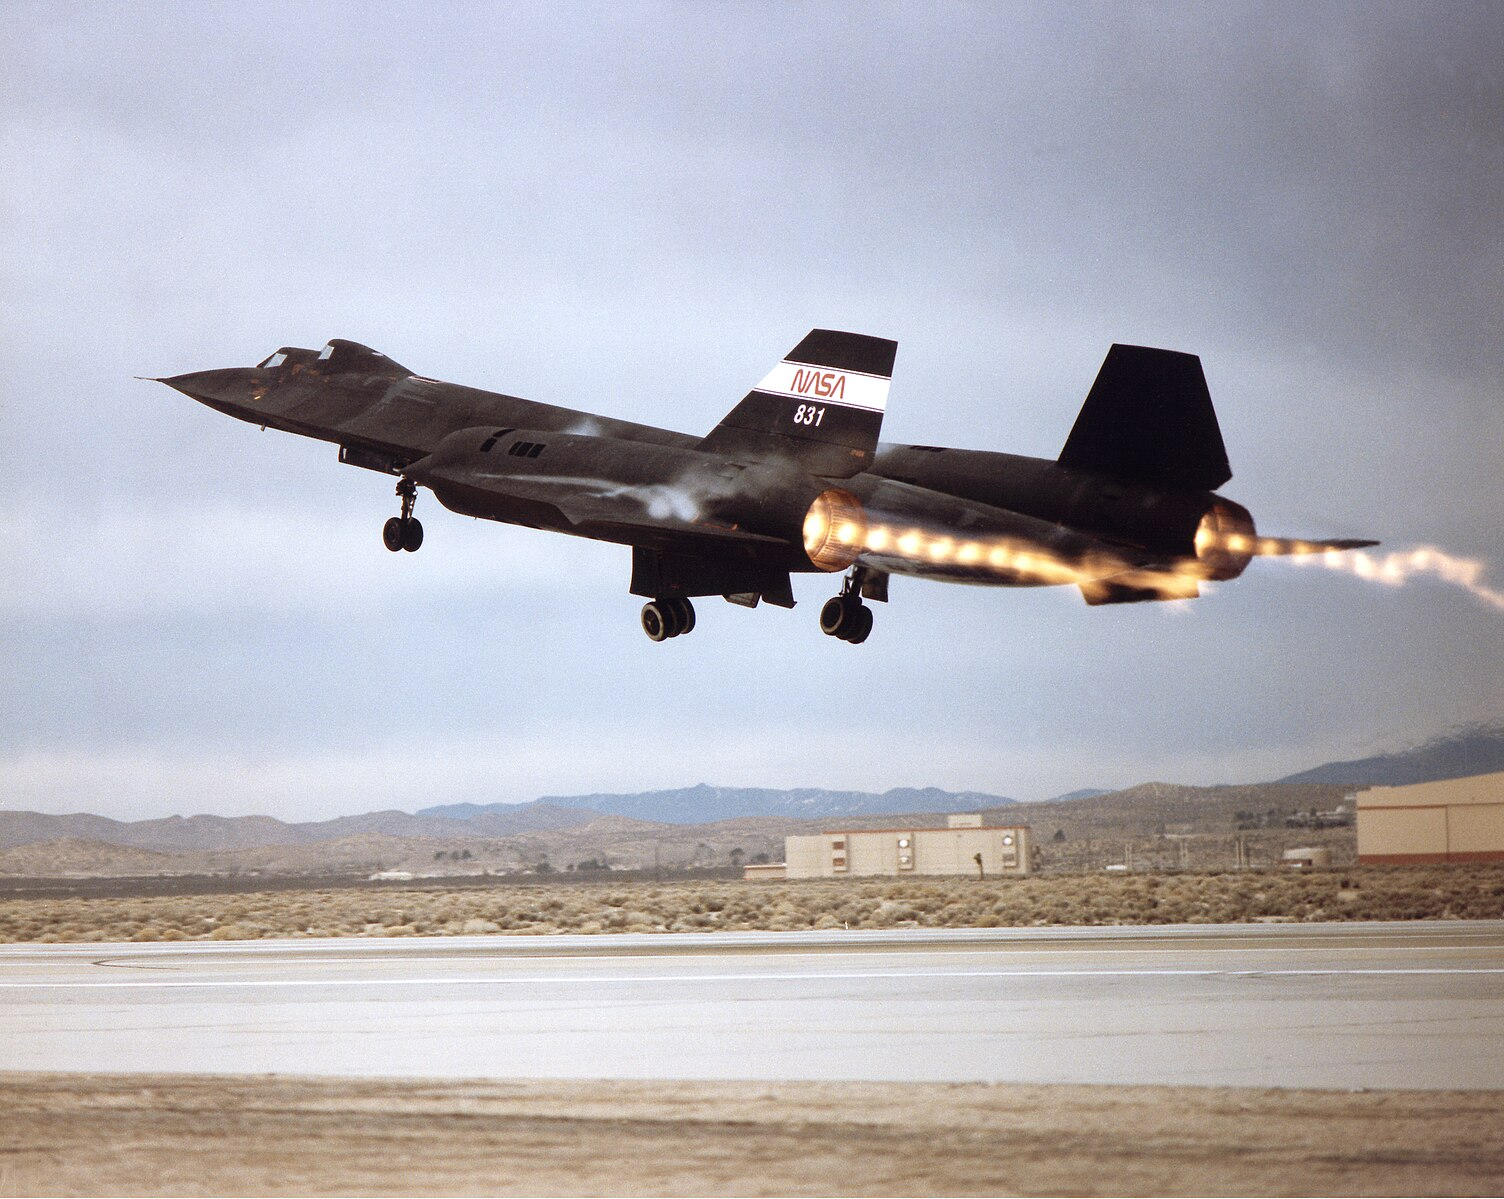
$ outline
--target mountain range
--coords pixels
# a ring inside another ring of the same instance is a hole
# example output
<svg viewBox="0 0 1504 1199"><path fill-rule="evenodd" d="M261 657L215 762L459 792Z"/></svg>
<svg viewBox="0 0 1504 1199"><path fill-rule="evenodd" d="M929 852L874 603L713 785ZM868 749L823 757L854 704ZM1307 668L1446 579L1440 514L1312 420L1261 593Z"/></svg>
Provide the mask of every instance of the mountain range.
<svg viewBox="0 0 1504 1199"><path fill-rule="evenodd" d="M753 815L800 819L814 819L923 812L952 813L1002 807L1016 800L978 792L950 792L935 788L896 788L879 794L806 788L787 790L755 788L727 788L701 784L692 787L633 794L595 794L567 797L548 796L527 804L450 804L419 809L417 817L439 817L470 822L527 818L528 811L578 811L623 816L633 819L680 824L707 823ZM488 831L500 831L488 824Z"/></svg>
<svg viewBox="0 0 1504 1199"><path fill-rule="evenodd" d="M631 795L598 794L575 797L549 797L525 803L439 805L411 813L387 810L315 822L286 822L267 816L228 817L205 815L125 822L90 814L55 815L25 811L0 813L0 849L59 840L95 842L156 852L228 851L333 842L370 836L446 840L457 838L499 838L570 829L613 816L650 824L698 826L752 817L787 821L849 819L914 812L946 813L1003 807L1016 801L983 793L901 788L879 794L811 789L783 790L701 786Z"/></svg>
<svg viewBox="0 0 1504 1199"><path fill-rule="evenodd" d="M1329 763L1279 779L1280 783L1316 783L1355 786L1404 785L1504 771L1504 726L1471 725L1402 752L1378 755L1356 760Z"/></svg>
<svg viewBox="0 0 1504 1199"><path fill-rule="evenodd" d="M648 845L665 837L703 839L711 825L747 820L860 824L881 817L1017 808L1019 820L1040 819L1051 806L1092 811L1113 798L1135 793L1083 789L1041 804L1018 805L1013 799L983 793L904 788L875 793L813 789L726 788L705 785L644 793L546 797L523 804L440 804L411 813L389 810L314 822L286 822L267 816L228 817L205 815L125 822L90 814L55 815L26 811L0 812L0 849L63 841L130 848L150 853L245 852L287 847L400 839L447 847L459 839L537 838L550 833L591 845L615 821L633 824ZM1330 763L1266 784L1347 786L1394 785L1504 770L1504 726L1472 726L1405 751L1348 762ZM1178 789L1187 792L1232 794L1246 788ZM771 828L759 828L760 835L772 836Z"/></svg>

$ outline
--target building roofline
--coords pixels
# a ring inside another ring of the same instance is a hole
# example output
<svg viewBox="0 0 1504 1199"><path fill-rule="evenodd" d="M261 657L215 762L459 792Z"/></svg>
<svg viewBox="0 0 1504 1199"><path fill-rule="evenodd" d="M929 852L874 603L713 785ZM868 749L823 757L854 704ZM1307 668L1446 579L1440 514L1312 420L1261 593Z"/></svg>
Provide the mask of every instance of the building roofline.
<svg viewBox="0 0 1504 1199"><path fill-rule="evenodd" d="M952 828L947 826L840 829L823 830L817 834L789 834L792 835L811 835L822 836L849 835L865 833L899 833L948 832L1019 831L1029 831L1032 826L1026 825L995 825Z"/></svg>

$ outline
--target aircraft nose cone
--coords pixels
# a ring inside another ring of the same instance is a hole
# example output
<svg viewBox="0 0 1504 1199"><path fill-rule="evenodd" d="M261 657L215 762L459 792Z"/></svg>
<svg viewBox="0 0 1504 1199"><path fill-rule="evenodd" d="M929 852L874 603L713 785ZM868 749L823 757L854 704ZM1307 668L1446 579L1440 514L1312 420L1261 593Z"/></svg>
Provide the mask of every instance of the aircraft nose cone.
<svg viewBox="0 0 1504 1199"><path fill-rule="evenodd" d="M249 402L253 397L252 392L254 371L246 368L227 368L193 372L158 380L194 399L213 405L237 405Z"/></svg>

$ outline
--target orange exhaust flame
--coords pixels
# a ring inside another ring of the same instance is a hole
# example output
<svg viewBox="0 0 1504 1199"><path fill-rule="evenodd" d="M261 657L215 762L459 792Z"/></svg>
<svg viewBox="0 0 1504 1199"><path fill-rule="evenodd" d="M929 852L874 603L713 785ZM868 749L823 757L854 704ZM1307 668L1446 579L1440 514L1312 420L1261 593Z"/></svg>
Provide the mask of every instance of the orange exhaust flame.
<svg viewBox="0 0 1504 1199"><path fill-rule="evenodd" d="M861 551L863 541L867 534L866 518L860 503L855 496L841 489L833 488L821 493L810 506L803 521L802 534L806 553L814 566L826 571L842 570L854 563Z"/></svg>
<svg viewBox="0 0 1504 1199"><path fill-rule="evenodd" d="M1001 537L967 537L890 523L871 523L865 527L860 547L863 552L904 559L922 565L954 565L1016 579L1020 583L1038 585L1082 584L1125 573L1144 574L1131 563L1104 552L1078 561L1066 561L1040 546Z"/></svg>
<svg viewBox="0 0 1504 1199"><path fill-rule="evenodd" d="M872 523L860 529L858 541L837 540L862 552L901 558L920 564L954 564L1012 578L1020 583L1038 585L1081 585L1108 580L1158 592L1166 599L1184 598L1186 584L1214 581L1214 568L1206 561L1184 559L1170 569L1151 571L1104 551L1070 562L1037 545L1000 538L969 538L888 523ZM1220 533L1205 526L1195 536L1196 553L1204 558L1219 551L1252 557L1284 557L1299 565L1315 565L1395 588L1428 575L1460 587L1495 610L1504 612L1504 593L1483 583L1486 566L1482 561L1460 558L1430 546L1376 556L1362 551L1376 542L1360 540L1312 540L1275 538L1243 533Z"/></svg>

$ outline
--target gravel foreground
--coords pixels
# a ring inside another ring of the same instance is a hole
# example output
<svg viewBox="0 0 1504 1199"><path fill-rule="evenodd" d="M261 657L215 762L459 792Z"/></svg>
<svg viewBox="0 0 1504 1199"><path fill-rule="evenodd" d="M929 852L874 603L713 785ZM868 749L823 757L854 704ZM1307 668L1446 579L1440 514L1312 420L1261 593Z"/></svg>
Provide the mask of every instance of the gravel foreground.
<svg viewBox="0 0 1504 1199"><path fill-rule="evenodd" d="M0 1193L8 1195L983 1195L1496 1195L1504 1192L1504 1096L1492 1092L1377 1092L960 1084L400 1081L315 1078L0 1073Z"/></svg>

